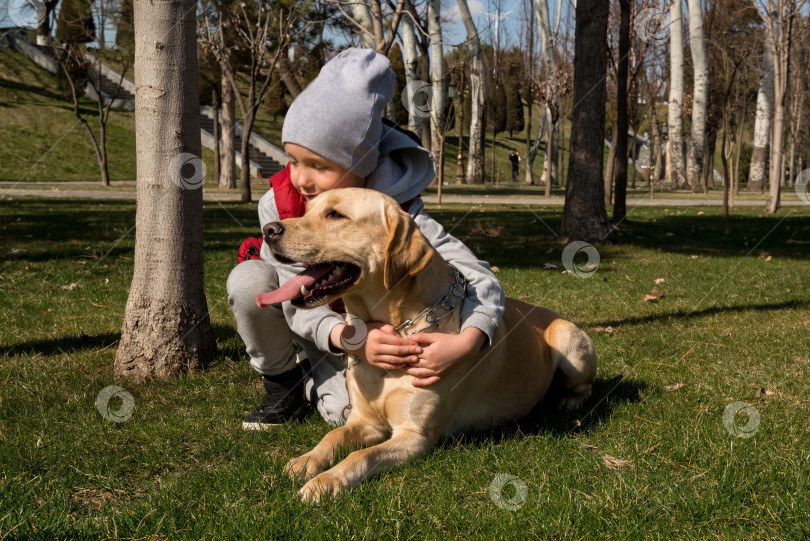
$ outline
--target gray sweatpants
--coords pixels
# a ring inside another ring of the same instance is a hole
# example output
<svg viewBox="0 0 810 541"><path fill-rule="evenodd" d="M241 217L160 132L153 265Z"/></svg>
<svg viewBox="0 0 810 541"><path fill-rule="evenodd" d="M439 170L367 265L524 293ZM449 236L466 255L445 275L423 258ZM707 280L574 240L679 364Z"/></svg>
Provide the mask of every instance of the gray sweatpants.
<svg viewBox="0 0 810 541"><path fill-rule="evenodd" d="M279 304L259 309L255 301L256 295L278 289L278 275L272 264L261 260L249 260L241 263L232 270L227 281L228 300L236 320L238 333L244 342L253 368L261 374L270 376L280 374L294 368L296 363L296 355L292 341L300 345L309 361L312 371L305 376L305 398L315 405L323 418L330 424L341 424L346 421L341 415L349 401L345 377L345 367L341 358L318 349L315 344L296 335L290 329Z"/></svg>

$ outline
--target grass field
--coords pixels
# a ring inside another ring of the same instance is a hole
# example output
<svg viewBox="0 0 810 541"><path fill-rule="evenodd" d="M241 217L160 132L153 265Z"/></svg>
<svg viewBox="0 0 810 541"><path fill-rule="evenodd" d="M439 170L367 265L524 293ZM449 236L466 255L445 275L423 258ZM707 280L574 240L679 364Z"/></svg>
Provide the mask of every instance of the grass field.
<svg viewBox="0 0 810 541"><path fill-rule="evenodd" d="M560 226L561 208L429 206L429 212L495 267L508 295L557 310L587 331L595 341L601 364L593 396L579 413L560 415L543 404L526 420L495 431L446 440L429 454L401 468L374 477L351 494L313 509L298 503L295 484L280 473L287 460L312 448L328 429L312 411L303 422L269 434L246 434L240 421L261 399L259 379L249 366L225 298L225 281L242 237L258 233L254 205L205 205L206 293L219 352L205 371L172 380L140 384L113 380L112 367L133 267L134 202L3 198L0 211L0 538L375 539L523 538L530 539L802 539L810 536L810 397L807 389L810 365L810 206L791 208L766 218L759 209L741 209L724 221L716 208L636 208L618 230L619 245L598 247L599 267L589 279L563 273L562 246L550 237ZM125 422L105 421L94 404L102 389L118 384L133 396L134 410ZM653 288L664 295L654 301L644 301ZM749 403L748 409L733 416L738 402Z"/></svg>

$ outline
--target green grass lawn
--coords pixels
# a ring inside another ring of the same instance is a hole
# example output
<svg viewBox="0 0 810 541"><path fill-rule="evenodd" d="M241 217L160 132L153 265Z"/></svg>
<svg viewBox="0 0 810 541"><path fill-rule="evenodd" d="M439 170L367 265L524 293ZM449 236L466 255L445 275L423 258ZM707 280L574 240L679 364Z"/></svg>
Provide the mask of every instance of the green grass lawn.
<svg viewBox="0 0 810 541"><path fill-rule="evenodd" d="M635 208L618 233L619 245L598 247L600 267L589 279L563 273L562 246L550 237L560 226L561 208L429 206L430 213L494 267L508 295L557 310L581 326L594 339L601 362L593 396L579 413L562 415L542 405L528 418L497 430L443 441L435 450L405 466L373 478L348 495L315 508L302 505L295 494L299 486L280 473L287 460L312 448L329 428L315 413L287 428L264 434L244 434L240 421L260 400L260 382L248 363L225 298L225 283L242 237L257 234L255 205L207 204L204 212L206 292L219 353L203 372L142 385L113 379L112 368L133 268L135 202L3 198L0 215L0 538L147 538L424 539L633 539L644 538L801 539L810 536L810 413L807 387L810 374L810 206L796 207L765 218L759 209L742 209L724 221L716 208ZM104 420L94 405L101 390L117 383L134 397L133 416L121 424ZM743 401L751 405L751 415L722 418L727 406ZM656 301L644 301L654 287L664 295Z"/></svg>

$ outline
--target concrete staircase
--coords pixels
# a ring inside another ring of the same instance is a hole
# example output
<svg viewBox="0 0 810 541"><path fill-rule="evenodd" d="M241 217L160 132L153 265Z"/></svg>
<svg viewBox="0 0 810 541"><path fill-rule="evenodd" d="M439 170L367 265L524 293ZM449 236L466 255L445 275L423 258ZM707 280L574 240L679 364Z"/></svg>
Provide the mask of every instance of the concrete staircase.
<svg viewBox="0 0 810 541"><path fill-rule="evenodd" d="M260 137L252 133L250 145L251 176L268 179L286 166L286 160L278 154L283 154L277 147L275 153L265 146L270 144L265 141L266 145L262 145L259 141ZM214 149L213 109L208 108L207 114L202 113L200 119L201 131L207 135L206 139L210 137L210 144L203 143L206 147ZM237 127L234 144L236 149L237 165L241 167L242 124L237 123Z"/></svg>
<svg viewBox="0 0 810 541"><path fill-rule="evenodd" d="M120 73L103 63L99 64L93 56L88 54L87 57L94 69L99 65L101 98L107 101L116 96L111 107L120 109L135 110L135 83L126 77L122 79ZM250 144L250 171L252 177L268 178L285 167L288 158L284 152L255 133L251 133ZM55 59L58 52L56 48L33 45L24 40L16 29L0 29L11 47L53 74L58 74L59 66ZM214 150L213 120L214 110L208 106L202 106L200 116L202 146ZM236 122L235 131L236 165L241 168L242 164L241 153L241 141L243 126ZM85 95L97 102L99 97L92 85L88 83L85 89ZM116 89L121 80L121 86L116 95Z"/></svg>

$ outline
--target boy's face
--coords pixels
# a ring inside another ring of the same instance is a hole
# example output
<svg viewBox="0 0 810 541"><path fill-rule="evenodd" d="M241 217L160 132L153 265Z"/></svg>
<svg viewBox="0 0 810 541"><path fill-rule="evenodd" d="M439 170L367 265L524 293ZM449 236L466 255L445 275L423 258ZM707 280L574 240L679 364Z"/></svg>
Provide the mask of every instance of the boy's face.
<svg viewBox="0 0 810 541"><path fill-rule="evenodd" d="M304 147L291 143L287 143L283 146L290 160L290 176L293 185L308 201L321 193L336 188L365 187L365 178L352 173Z"/></svg>

